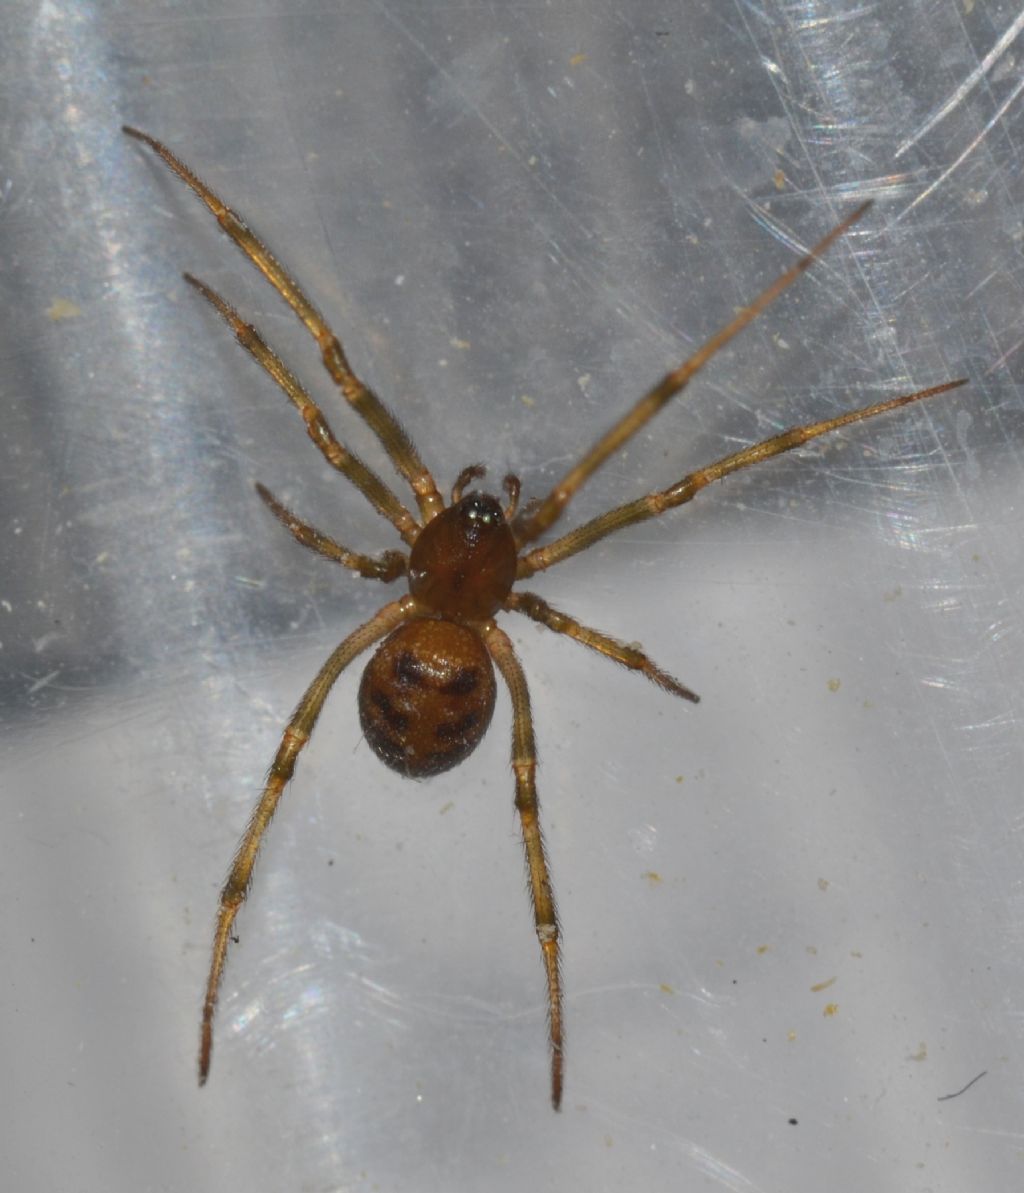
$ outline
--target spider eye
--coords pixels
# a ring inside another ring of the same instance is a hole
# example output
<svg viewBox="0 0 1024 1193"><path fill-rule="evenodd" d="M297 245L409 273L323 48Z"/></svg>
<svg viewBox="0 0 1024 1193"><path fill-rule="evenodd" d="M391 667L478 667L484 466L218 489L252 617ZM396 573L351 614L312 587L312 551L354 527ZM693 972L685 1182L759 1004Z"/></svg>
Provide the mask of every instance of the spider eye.
<svg viewBox="0 0 1024 1193"><path fill-rule="evenodd" d="M478 528L488 528L499 525L504 522L503 510L496 500L488 495L479 493L471 493L456 506L465 522L470 533L479 533Z"/></svg>

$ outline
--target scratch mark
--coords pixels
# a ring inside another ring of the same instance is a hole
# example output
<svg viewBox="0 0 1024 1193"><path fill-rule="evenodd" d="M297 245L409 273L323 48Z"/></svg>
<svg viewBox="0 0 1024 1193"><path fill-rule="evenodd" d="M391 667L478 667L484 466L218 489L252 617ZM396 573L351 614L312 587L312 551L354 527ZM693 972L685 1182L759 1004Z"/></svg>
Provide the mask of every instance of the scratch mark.
<svg viewBox="0 0 1024 1193"><path fill-rule="evenodd" d="M1022 78L1007 98L980 132L950 166L893 220L893 225L898 222L939 187L949 176L957 170L967 157L971 155L1024 89L1024 78Z"/></svg>
<svg viewBox="0 0 1024 1193"><path fill-rule="evenodd" d="M941 106L932 114L916 132L899 146L893 157L897 159L921 139L955 107L964 100L969 92L975 88L1024 27L1024 12L1023 10L976 67Z"/></svg>
<svg viewBox="0 0 1024 1193"><path fill-rule="evenodd" d="M1003 368L1009 359L1018 352L1024 343L1024 338L1019 339L986 369L984 376L988 377L1000 369Z"/></svg>
<svg viewBox="0 0 1024 1193"><path fill-rule="evenodd" d="M415 37L411 30L384 0L376 0L374 6L424 58L442 76L449 82L462 99L466 106L509 155L535 183L539 183L542 190L558 208L589 241L593 238L593 234L564 202L528 166L523 156L503 134L497 125L485 115L480 104L473 102L457 79L429 50L425 43Z"/></svg>
<svg viewBox="0 0 1024 1193"><path fill-rule="evenodd" d="M44 688L50 685L60 674L60 670L58 669L38 679L29 687L27 695L33 695Z"/></svg>

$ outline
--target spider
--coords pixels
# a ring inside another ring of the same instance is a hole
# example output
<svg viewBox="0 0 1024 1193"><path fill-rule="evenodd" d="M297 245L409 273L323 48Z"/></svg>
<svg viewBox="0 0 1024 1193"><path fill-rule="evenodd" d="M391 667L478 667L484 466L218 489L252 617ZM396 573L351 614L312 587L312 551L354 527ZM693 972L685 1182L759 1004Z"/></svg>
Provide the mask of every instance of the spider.
<svg viewBox="0 0 1024 1193"><path fill-rule="evenodd" d="M260 483L256 490L273 515L301 545L366 578L388 583L405 576L408 592L383 607L336 646L297 705L288 723L221 893L201 1020L198 1082L205 1085L211 1065L214 1014L234 924L247 895L260 845L331 688L355 657L378 644L363 673L357 697L361 728L380 761L406 777L426 778L457 766L475 749L489 726L496 698L494 663L508 688L512 706L512 766L534 918L547 981L551 1103L558 1111L563 1091L563 1003L557 915L539 817L534 732L526 678L511 642L494 618L499 611L515 611L629 668L678 698L697 704L699 696L656 665L642 650L582 624L531 592L512 586L593 546L607 536L687 503L711 483L839 429L966 384L963 378L899 396L817 422L794 427L686 475L670 487L618 506L542 545L533 545L557 523L582 485L706 365L864 215L871 201L858 207L683 363L665 376L600 437L544 498L519 505L520 481L514 474L503 478L504 499L466 487L486 474L478 463L461 470L446 502L409 436L386 405L355 374L336 335L295 280L233 210L160 140L127 125L122 132L148 145L212 212L221 227L297 315L319 346L323 364L348 403L375 433L394 467L411 489L420 516L416 517L388 484L343 445L310 395L257 331L210 287L187 272L184 279L217 310L243 346L296 407L312 440L329 464L355 485L410 549L372 556L351 550L298 517Z"/></svg>

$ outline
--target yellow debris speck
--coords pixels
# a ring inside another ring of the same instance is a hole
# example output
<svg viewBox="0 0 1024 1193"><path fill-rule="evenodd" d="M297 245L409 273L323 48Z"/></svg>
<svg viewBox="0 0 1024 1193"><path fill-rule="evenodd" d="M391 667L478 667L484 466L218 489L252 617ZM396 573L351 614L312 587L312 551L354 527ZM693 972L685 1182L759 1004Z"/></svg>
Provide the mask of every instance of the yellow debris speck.
<svg viewBox="0 0 1024 1193"><path fill-rule="evenodd" d="M52 321L75 318L82 314L81 309L73 302L67 299L58 297L50 305L45 312Z"/></svg>

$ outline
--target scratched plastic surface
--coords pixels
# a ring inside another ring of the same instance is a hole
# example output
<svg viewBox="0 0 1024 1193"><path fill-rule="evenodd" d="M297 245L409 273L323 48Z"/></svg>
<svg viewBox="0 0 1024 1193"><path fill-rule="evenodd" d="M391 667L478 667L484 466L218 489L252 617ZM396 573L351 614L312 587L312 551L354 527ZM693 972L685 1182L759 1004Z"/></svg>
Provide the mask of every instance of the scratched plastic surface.
<svg viewBox="0 0 1024 1193"><path fill-rule="evenodd" d="M4 9L0 368L0 760L0 1023L4 1187L22 1190L497 1190L964 1191L1018 1186L1024 1116L1024 816L1022 487L1024 18L1017 4L929 2L454 5L421 0L80 5L13 0ZM289 711L326 653L386 595L302 551L268 516L252 490L258 478L329 533L367 550L397 545L387 526L318 458L294 414L180 279L187 268L228 294L298 368L344 436L378 463L370 437L340 410L308 338L190 196L117 127L127 120L164 138L250 219L333 319L358 369L394 404L445 487L468 462L517 471L536 496L614 416L863 197L876 200L866 221L589 485L570 514L576 521L786 426L964 374L973 385L727 480L662 522L628 531L530 584L555 604L647 650L704 698L692 709L522 620L507 619L532 683L541 758L540 794L564 934L568 1064L564 1112L549 1109L542 978L512 804L507 700L477 755L449 776L415 785L386 772L359 738L354 673L340 681L267 842L227 969L209 1086L196 1089L197 1018L218 888Z"/></svg>

